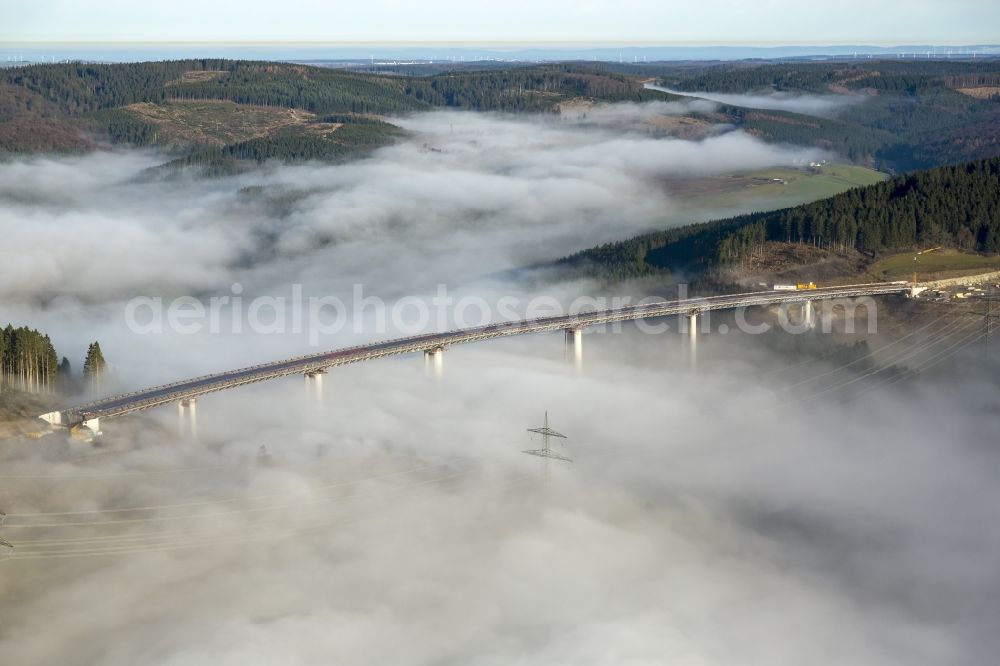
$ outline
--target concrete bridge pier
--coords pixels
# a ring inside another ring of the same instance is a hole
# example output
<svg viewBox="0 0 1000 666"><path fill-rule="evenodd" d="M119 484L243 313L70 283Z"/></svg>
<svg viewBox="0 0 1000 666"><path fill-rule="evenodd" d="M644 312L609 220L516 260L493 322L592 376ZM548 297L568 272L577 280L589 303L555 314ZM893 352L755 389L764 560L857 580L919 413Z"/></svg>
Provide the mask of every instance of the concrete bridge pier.
<svg viewBox="0 0 1000 666"><path fill-rule="evenodd" d="M698 323L699 313L695 311L690 313L686 316L687 322L687 339L688 361L690 370L695 371L697 368L697 351L698 329Z"/></svg>
<svg viewBox="0 0 1000 666"><path fill-rule="evenodd" d="M304 375L307 395L310 400L315 404L323 404L323 377L326 373L325 369L318 370L309 372Z"/></svg>
<svg viewBox="0 0 1000 666"><path fill-rule="evenodd" d="M443 361L444 347L438 347L424 351L424 362L425 372L429 375L439 379L443 376Z"/></svg>
<svg viewBox="0 0 1000 666"><path fill-rule="evenodd" d="M803 324L809 329L815 328L815 308L814 303L810 300L803 301L802 310L802 316Z"/></svg>
<svg viewBox="0 0 1000 666"><path fill-rule="evenodd" d="M179 431L180 437L189 437L193 439L197 437L197 425L196 398L181 399L178 403Z"/></svg>
<svg viewBox="0 0 1000 666"><path fill-rule="evenodd" d="M573 364L579 372L582 368L583 357L582 342L582 334L583 332L581 328L570 328L565 330L565 359Z"/></svg>

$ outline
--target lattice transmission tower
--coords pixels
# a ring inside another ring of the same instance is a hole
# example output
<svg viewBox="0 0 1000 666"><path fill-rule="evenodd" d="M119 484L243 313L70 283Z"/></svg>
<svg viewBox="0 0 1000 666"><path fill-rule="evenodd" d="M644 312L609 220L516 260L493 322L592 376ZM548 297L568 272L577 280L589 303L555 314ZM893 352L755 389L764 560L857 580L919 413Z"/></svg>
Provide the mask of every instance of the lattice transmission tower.
<svg viewBox="0 0 1000 666"><path fill-rule="evenodd" d="M553 438L562 439L568 439L566 436L554 430L549 427L548 414L546 410L544 418L544 426L537 428L530 428L526 431L533 433L542 435L543 439L543 447L539 449L525 450L524 453L545 459L545 476L547 482L550 477L549 460L553 459L572 463L572 459L552 452L550 440Z"/></svg>
<svg viewBox="0 0 1000 666"><path fill-rule="evenodd" d="M0 559L3 559L12 555L14 550L14 545L2 538L0 538ZM6 518L6 514L0 510L0 527L2 527Z"/></svg>
<svg viewBox="0 0 1000 666"><path fill-rule="evenodd" d="M984 339L985 343L984 347L985 355L987 361L991 360L991 353L994 342L993 338L995 330L994 320L1000 319L1000 311L996 308L994 303L995 295L995 287L991 286L987 287L984 306L984 310L970 313L983 317L984 323Z"/></svg>

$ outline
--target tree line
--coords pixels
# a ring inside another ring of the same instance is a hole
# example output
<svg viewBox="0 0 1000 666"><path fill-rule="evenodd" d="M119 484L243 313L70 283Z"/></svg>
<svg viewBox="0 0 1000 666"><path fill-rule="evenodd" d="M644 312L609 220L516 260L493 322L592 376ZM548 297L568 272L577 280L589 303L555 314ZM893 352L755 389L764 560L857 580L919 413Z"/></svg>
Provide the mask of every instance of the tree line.
<svg viewBox="0 0 1000 666"><path fill-rule="evenodd" d="M65 356L60 360L49 336L37 330L26 327L18 327L8 324L0 333L0 389L6 386L27 392L38 393L68 392L78 387L69 361ZM90 389L99 389L107 368L99 343L95 342L89 346L84 362L83 377L86 387Z"/></svg>
<svg viewBox="0 0 1000 666"><path fill-rule="evenodd" d="M856 90L871 88L882 91L913 92L949 84L951 77L973 77L995 73L1000 67L996 60L962 61L917 59L875 60L863 62L795 63L765 64L752 66L740 63L727 63L705 68L695 68L691 71L664 72L662 75L671 86L685 91L742 92L764 89L794 91L828 92L831 85L837 85Z"/></svg>
<svg viewBox="0 0 1000 666"><path fill-rule="evenodd" d="M853 249L873 257L893 251L936 245L994 254L1000 253L1000 157L926 170L851 190L820 201L776 211L750 214L651 233L589 249L561 259L557 265L588 275L612 281L656 274L666 270L700 271L717 265L738 263L755 255L768 242L806 244L829 249Z"/></svg>

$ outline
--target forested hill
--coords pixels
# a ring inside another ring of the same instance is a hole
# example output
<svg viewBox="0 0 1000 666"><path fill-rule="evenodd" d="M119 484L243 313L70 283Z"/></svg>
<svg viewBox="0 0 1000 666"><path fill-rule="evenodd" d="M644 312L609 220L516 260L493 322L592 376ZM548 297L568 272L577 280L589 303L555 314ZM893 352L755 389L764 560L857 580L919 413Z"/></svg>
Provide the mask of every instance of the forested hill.
<svg viewBox="0 0 1000 666"><path fill-rule="evenodd" d="M283 158L337 159L393 141L399 130L376 120L382 116L442 107L511 111L552 111L563 101L580 98L636 101L667 98L663 93L644 90L638 78L584 66L552 65L506 68L488 72L447 72L425 77L393 76L284 63L204 59L179 61L118 64L52 64L0 69L0 152L83 151L108 143L167 148L190 160Z"/></svg>
<svg viewBox="0 0 1000 666"><path fill-rule="evenodd" d="M725 109L735 123L766 140L827 145L859 162L870 161L883 171L900 172L992 157L1000 154L1000 63L995 59L973 60L867 60L818 63L713 64L699 67L651 69L666 86L689 92L848 95L858 102L841 109L834 119L818 119L786 112Z"/></svg>
<svg viewBox="0 0 1000 666"><path fill-rule="evenodd" d="M175 153L181 162L258 161L271 158L344 160L395 140L401 132L384 122L385 116L444 107L481 111L557 113L568 103L665 100L674 96L642 87L651 78L681 90L765 94L842 96L851 102L822 117L783 110L746 108L736 99L713 110L687 113L701 124L738 127L764 141L816 146L836 152L854 162L896 173L1000 155L1000 61L876 61L825 63L712 63L680 64L566 63L535 65L489 63L490 69L419 66L388 72L345 70L289 63L204 59L163 62L108 64L67 63L0 69L0 153L54 151L79 152L110 144L158 147Z"/></svg>
<svg viewBox="0 0 1000 666"><path fill-rule="evenodd" d="M821 201L772 212L751 214L652 233L586 250L560 260L559 265L605 279L623 279L676 269L695 271L739 261L761 251L767 242L798 243L827 248L852 249L872 256L919 246L941 245L989 253L1000 253L1000 157L961 165L926 170L849 191Z"/></svg>

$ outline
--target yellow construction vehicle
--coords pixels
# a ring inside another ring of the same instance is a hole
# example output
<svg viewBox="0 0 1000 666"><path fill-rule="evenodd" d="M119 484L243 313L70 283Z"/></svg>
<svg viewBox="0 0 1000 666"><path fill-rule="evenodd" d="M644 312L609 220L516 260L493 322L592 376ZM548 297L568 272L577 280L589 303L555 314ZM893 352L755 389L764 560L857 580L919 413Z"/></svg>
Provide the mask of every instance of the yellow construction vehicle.
<svg viewBox="0 0 1000 666"><path fill-rule="evenodd" d="M817 289L817 285L813 282L809 281L811 282L805 283L797 283L796 288L798 290L813 290Z"/></svg>

